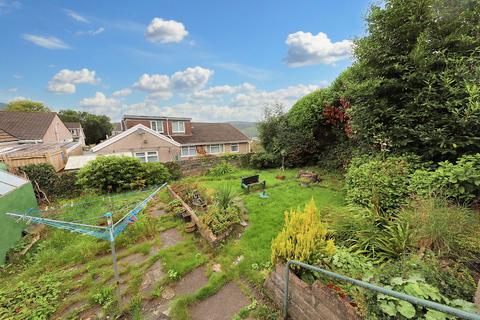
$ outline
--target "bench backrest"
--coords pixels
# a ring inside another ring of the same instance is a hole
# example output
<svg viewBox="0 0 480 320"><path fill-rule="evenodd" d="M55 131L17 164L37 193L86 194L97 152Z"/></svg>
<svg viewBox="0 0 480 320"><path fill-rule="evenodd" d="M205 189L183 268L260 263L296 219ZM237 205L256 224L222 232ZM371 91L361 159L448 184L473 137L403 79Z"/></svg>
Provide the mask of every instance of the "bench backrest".
<svg viewBox="0 0 480 320"><path fill-rule="evenodd" d="M259 175L255 175L253 176L247 177L243 177L242 179L242 183L246 185L254 184L259 182Z"/></svg>

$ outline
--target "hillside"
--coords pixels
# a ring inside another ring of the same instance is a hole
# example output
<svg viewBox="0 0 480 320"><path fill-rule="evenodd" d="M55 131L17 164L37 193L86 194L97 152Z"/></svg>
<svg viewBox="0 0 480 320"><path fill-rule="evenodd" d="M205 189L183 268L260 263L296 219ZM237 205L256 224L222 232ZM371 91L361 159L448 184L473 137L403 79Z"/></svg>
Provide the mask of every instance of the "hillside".
<svg viewBox="0 0 480 320"><path fill-rule="evenodd" d="M233 121L229 123L231 124L242 132L246 135L251 138L256 137L258 137L258 133L257 122L247 122L237 121Z"/></svg>

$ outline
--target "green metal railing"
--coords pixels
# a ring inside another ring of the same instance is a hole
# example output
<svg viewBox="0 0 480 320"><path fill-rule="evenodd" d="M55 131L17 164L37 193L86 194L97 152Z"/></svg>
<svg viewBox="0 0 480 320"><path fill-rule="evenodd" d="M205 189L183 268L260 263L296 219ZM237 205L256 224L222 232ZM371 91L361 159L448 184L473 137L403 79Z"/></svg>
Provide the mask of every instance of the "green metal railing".
<svg viewBox="0 0 480 320"><path fill-rule="evenodd" d="M354 285L402 300L431 309L455 316L463 319L476 320L480 320L480 314L473 313L464 311L464 310L454 308L427 300L419 298L399 292L374 285L369 283L344 276L336 273L295 260L291 260L286 263L285 285L284 308L284 319L287 320L288 316L289 282L289 269L290 265L296 265L325 275L332 278L350 283Z"/></svg>

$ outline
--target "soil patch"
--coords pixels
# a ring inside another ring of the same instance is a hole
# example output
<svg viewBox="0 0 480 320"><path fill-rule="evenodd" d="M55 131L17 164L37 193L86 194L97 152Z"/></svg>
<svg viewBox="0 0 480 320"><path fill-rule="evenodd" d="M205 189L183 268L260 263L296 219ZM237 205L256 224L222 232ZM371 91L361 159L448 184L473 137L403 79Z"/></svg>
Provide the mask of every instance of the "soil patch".
<svg viewBox="0 0 480 320"><path fill-rule="evenodd" d="M94 306L94 307L83 312L78 315L78 319L83 320L88 320L101 319L105 316L103 311L101 307L99 306Z"/></svg>
<svg viewBox="0 0 480 320"><path fill-rule="evenodd" d="M246 297L236 283L230 282L224 286L221 290L214 295L194 305L190 309L190 316L192 320L230 320L242 308L250 304L250 300Z"/></svg>
<svg viewBox="0 0 480 320"><path fill-rule="evenodd" d="M162 261L158 260L151 266L150 266L144 275L142 285L141 283L140 290L142 292L147 292L151 291L154 287L155 283L161 279L165 276L165 274L162 269Z"/></svg>
<svg viewBox="0 0 480 320"><path fill-rule="evenodd" d="M52 316L52 319L63 319L67 318L70 314L76 310L80 310L83 309L86 304L84 301L80 301L72 303L56 314Z"/></svg>
<svg viewBox="0 0 480 320"><path fill-rule="evenodd" d="M174 291L176 296L188 294L192 294L207 284L209 279L205 274L206 270L206 266L201 266L186 275L172 286L173 291Z"/></svg>
<svg viewBox="0 0 480 320"><path fill-rule="evenodd" d="M150 215L153 217L157 218L163 216L170 214L168 213L163 209L155 209L151 211L150 210Z"/></svg>
<svg viewBox="0 0 480 320"><path fill-rule="evenodd" d="M174 246L178 243L184 240L183 236L182 235L176 228L173 228L168 230L161 233L160 234L160 238L163 245L162 244L162 249L168 248Z"/></svg>

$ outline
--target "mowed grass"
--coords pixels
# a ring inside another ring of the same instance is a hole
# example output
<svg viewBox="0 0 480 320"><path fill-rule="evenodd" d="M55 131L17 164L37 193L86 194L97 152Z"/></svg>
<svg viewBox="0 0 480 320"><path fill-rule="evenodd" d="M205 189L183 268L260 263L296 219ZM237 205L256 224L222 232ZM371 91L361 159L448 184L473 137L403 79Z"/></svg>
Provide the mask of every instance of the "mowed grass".
<svg viewBox="0 0 480 320"><path fill-rule="evenodd" d="M262 283L265 277L266 268L271 259L271 243L283 226L285 211L295 208L302 207L311 199L315 200L317 206L320 210L331 207L341 207L345 205L339 177L333 174L313 168L307 168L318 173L322 181L309 187L301 187L296 178L299 169L287 169L283 171L278 169L258 171L252 170L240 170L228 175L219 177L202 176L185 179L186 182L193 182L211 189L217 190L229 184L244 201L248 212L249 225L239 240L231 239L221 246L217 254L216 260L231 272L248 279L256 284ZM260 189L246 193L240 188L240 178L247 175L260 174L260 180L265 180L267 186L266 191L269 197L267 200L259 197ZM232 266L232 262L240 256L244 256L237 268ZM284 175L286 180L280 180L275 177Z"/></svg>

